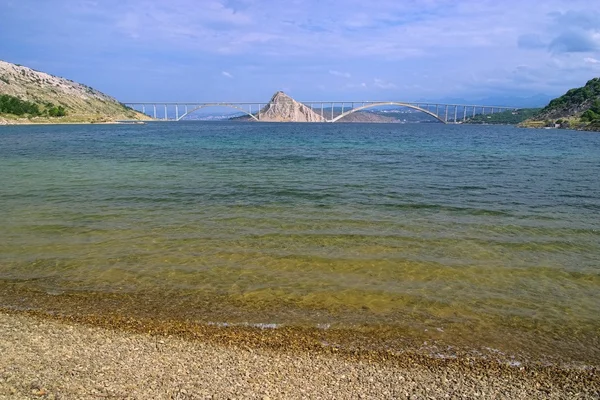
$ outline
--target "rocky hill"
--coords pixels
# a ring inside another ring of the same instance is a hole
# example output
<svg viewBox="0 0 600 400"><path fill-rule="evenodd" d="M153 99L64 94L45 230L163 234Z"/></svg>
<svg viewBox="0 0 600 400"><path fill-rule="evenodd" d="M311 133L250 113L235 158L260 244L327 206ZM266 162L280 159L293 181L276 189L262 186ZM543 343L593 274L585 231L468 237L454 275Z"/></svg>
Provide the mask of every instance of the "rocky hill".
<svg viewBox="0 0 600 400"><path fill-rule="evenodd" d="M261 109L260 113L253 113L262 122L325 122L332 117L332 111L331 106L323 109L323 116L321 116L321 109L313 109L295 100L283 92L277 91L273 96L268 104ZM359 111L348 115L339 120L339 122L375 122L388 123L399 122L396 118L363 111ZM244 121L255 121L247 116L232 117L233 120ZM334 107L333 112L333 117L339 116L342 110L338 107Z"/></svg>
<svg viewBox="0 0 600 400"><path fill-rule="evenodd" d="M283 92L277 91L273 96L268 104L260 110L260 120L268 122L324 122L323 117L312 110L308 107L298 102Z"/></svg>
<svg viewBox="0 0 600 400"><path fill-rule="evenodd" d="M536 115L522 124L525 126L556 126L592 130L599 130L600 122L600 78L593 78L587 82L585 86L568 90L564 95L553 100Z"/></svg>
<svg viewBox="0 0 600 400"><path fill-rule="evenodd" d="M0 110L0 123L55 122L107 122L119 120L132 119L141 120L150 118L123 105L113 98L88 86L66 79L0 60L0 99L3 106Z"/></svg>

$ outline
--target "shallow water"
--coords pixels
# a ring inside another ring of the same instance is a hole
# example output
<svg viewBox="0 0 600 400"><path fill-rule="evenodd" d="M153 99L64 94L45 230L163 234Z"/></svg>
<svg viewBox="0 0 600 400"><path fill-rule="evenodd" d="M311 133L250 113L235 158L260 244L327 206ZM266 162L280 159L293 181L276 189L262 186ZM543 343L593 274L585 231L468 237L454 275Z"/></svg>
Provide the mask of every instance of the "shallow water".
<svg viewBox="0 0 600 400"><path fill-rule="evenodd" d="M519 129L505 126L456 126L436 124L289 124L181 122L140 125L23 126L0 127L0 285L12 285L54 295L76 293L99 299L106 295L144 295L168 309L171 316L222 324L273 324L397 328L407 332L437 331L450 345L461 337L461 344L503 346L513 352L536 346L571 360L599 361L600 301L600 135L572 131ZM0 297L0 307L18 307L12 297Z"/></svg>

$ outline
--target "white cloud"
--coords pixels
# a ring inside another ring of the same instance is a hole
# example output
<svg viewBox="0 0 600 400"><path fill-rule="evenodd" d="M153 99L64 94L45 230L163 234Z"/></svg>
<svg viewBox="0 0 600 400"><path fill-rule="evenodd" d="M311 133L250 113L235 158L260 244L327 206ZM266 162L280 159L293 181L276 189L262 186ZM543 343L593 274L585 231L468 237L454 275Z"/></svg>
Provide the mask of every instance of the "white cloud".
<svg viewBox="0 0 600 400"><path fill-rule="evenodd" d="M584 82L597 74L600 64L597 50L600 46L600 14L590 8L590 0L558 0L510 2L510 6L495 0L426 0L415 2L384 0L373 2L345 0L343 8L335 0L202 0L172 0L168 2L133 0L57 0L49 3L32 0L21 0L8 7L0 5L3 32L18 39L3 54L4 58L25 62L41 57L37 68L42 69L60 59L72 68L55 69L56 73L76 77L115 94L126 91L109 80L110 72L123 66L144 71L154 68L165 70L164 78L176 80L183 70L204 77L220 73L222 78L235 78L238 92L259 95L283 85L292 85L304 98L312 98L312 90L322 83L335 95L389 91L390 97L402 89L402 97L415 97L469 96L490 90L556 93L568 89L573 82ZM199 86L220 97L222 81L206 78L183 84L174 96L196 93ZM58 36L72 38L50 58L44 50ZM137 74L138 83L161 96L149 74ZM37 26L26 37L18 36L22 26ZM111 54L111 62L102 58L102 54ZM235 75L222 70L224 63ZM91 68L97 62L107 68Z"/></svg>
<svg viewBox="0 0 600 400"><path fill-rule="evenodd" d="M349 83L345 85L346 88L351 89L365 89L369 86L364 82L360 82L362 83Z"/></svg>
<svg viewBox="0 0 600 400"><path fill-rule="evenodd" d="M347 72L342 72L334 70L329 70L329 74L332 74L330 75L346 78L351 78L351 74Z"/></svg>
<svg viewBox="0 0 600 400"><path fill-rule="evenodd" d="M377 78L375 78L374 81L374 86L381 89L394 89L398 87L393 83L389 82L386 82L385 80Z"/></svg>

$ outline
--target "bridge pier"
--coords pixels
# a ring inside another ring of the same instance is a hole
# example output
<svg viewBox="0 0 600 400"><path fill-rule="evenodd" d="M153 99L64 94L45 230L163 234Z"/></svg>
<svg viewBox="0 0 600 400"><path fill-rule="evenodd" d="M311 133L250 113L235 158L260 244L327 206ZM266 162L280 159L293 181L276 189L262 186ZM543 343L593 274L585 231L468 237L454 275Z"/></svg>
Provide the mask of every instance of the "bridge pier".
<svg viewBox="0 0 600 400"><path fill-rule="evenodd" d="M180 120L179 119L178 106L178 104L175 105L176 115L176 121Z"/></svg>

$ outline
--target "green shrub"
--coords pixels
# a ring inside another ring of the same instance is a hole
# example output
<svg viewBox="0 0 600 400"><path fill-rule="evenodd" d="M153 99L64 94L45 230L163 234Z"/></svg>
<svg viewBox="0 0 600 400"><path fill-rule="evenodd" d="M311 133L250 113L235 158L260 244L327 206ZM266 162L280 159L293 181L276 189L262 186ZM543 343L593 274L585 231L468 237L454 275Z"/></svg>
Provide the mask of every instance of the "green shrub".
<svg viewBox="0 0 600 400"><path fill-rule="evenodd" d="M38 105L34 103L22 100L16 97L9 95L0 95L0 113L4 113L11 114L20 116L28 114L28 115L37 116L41 114L40 110Z"/></svg>
<svg viewBox="0 0 600 400"><path fill-rule="evenodd" d="M49 109L48 110L48 115L52 117L62 117L66 115L66 111L63 106L55 106Z"/></svg>
<svg viewBox="0 0 600 400"><path fill-rule="evenodd" d="M27 115L30 116L39 116L44 115L54 117L61 117L66 115L66 109L62 106L56 106L52 103L48 102L41 106L46 108L42 110L38 104L20 99L16 96L6 95L0 95L0 113L11 114L19 116Z"/></svg>

